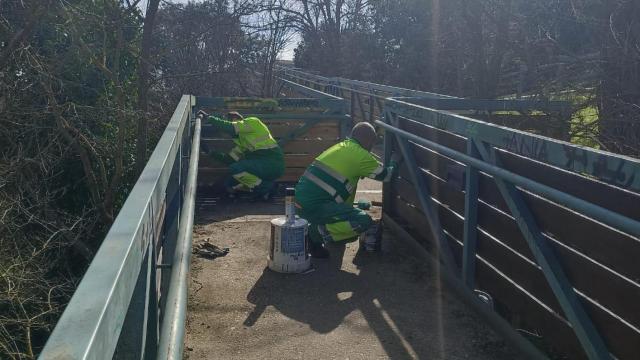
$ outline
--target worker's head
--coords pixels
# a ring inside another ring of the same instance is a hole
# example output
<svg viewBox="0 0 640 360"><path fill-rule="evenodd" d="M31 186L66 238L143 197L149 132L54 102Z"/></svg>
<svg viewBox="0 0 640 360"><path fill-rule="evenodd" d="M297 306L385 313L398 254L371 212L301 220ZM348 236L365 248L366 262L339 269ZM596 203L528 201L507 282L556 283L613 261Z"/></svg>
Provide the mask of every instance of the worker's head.
<svg viewBox="0 0 640 360"><path fill-rule="evenodd" d="M377 137L376 132L373 126L366 122L360 122L354 126L351 132L351 138L355 140L364 148L369 152L375 144Z"/></svg>
<svg viewBox="0 0 640 360"><path fill-rule="evenodd" d="M230 112L228 112L226 116L228 120L233 121L243 120L243 116L238 112L234 111Z"/></svg>

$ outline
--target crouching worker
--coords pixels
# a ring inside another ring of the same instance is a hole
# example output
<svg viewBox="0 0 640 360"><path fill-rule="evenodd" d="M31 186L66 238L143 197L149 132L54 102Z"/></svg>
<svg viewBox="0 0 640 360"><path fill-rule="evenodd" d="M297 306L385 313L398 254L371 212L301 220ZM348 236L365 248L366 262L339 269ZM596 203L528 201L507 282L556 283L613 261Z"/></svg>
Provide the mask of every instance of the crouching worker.
<svg viewBox="0 0 640 360"><path fill-rule="evenodd" d="M212 151L202 142L201 149L217 160L229 166L231 175L225 182L226 189L232 198L237 192L245 192L250 193L256 198L268 199L274 187L275 181L284 174L285 168L283 152L265 124L258 117L249 117L245 118L237 112L231 112L227 114L227 120L209 115L203 111L199 111L197 116L202 116L218 131L231 135L236 146L228 153L217 151Z"/></svg>
<svg viewBox="0 0 640 360"><path fill-rule="evenodd" d="M383 181L389 181L397 165L395 161L390 161L389 166L381 165L370 152L376 141L377 137L374 127L367 123L359 123L352 130L350 138L331 147L318 156L300 179L296 187L295 198L298 215L309 222L310 254L316 258L327 258L330 254L324 246L325 242L351 242L357 240L359 235L373 225L373 221L369 215L360 209L354 208L353 204L359 179L366 177Z"/></svg>

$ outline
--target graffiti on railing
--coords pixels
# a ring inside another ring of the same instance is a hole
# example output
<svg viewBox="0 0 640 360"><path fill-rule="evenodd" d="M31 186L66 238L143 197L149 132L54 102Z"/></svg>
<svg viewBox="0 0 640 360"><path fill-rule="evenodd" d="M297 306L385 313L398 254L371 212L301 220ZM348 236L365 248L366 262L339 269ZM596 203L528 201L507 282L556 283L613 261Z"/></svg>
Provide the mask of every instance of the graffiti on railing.
<svg viewBox="0 0 640 360"><path fill-rule="evenodd" d="M545 140L540 138L527 136L515 132L504 139L504 148L509 151L524 156L529 157L535 160L546 162L548 159L548 155L547 144Z"/></svg>
<svg viewBox="0 0 640 360"><path fill-rule="evenodd" d="M594 176L604 180L609 183L616 185L623 188L629 188L635 179L635 173L631 173L627 174L624 170L625 161L621 159L617 161L619 162L611 168L609 166L609 162L606 157L600 156L593 165L594 169Z"/></svg>

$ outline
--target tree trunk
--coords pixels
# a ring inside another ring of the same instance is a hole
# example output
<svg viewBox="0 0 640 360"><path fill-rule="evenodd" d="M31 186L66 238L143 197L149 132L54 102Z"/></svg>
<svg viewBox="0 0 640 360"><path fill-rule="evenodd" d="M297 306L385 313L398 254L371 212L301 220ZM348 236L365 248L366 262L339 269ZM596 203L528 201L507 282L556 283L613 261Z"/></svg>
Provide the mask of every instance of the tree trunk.
<svg viewBox="0 0 640 360"><path fill-rule="evenodd" d="M137 106L140 113L137 124L136 161L137 172L141 172L146 163L148 130L148 96L150 72L150 57L152 43L153 39L152 36L155 19L159 6L160 0L149 0L148 8L144 19L141 49L138 70L138 97Z"/></svg>

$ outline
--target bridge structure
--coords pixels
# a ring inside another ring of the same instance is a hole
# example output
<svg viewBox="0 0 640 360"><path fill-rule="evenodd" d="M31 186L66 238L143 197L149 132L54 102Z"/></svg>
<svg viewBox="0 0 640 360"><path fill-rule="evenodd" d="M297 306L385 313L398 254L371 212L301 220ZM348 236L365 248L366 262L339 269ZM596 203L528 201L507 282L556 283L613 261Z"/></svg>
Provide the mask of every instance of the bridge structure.
<svg viewBox="0 0 640 360"><path fill-rule="evenodd" d="M230 140L213 138L195 115L200 108L216 111L238 110L264 118L274 130L286 153L287 173L284 180L293 181L320 151L344 137L353 122L368 121L380 129L383 161L398 152L403 159L398 175L383 188L383 224L400 240L415 247L415 252L436 265L443 281L489 325L529 358L547 358L549 349L571 358L606 359L635 359L640 350L640 269L636 264L640 254L640 160L568 143L571 109L568 103L542 100L488 100L466 99L340 78L328 78L292 68L278 68L280 99L214 99L183 95L164 133L41 354L40 359L92 359L121 358L174 359L182 357L196 188L215 184L225 170L199 157L201 140L223 149Z"/></svg>

